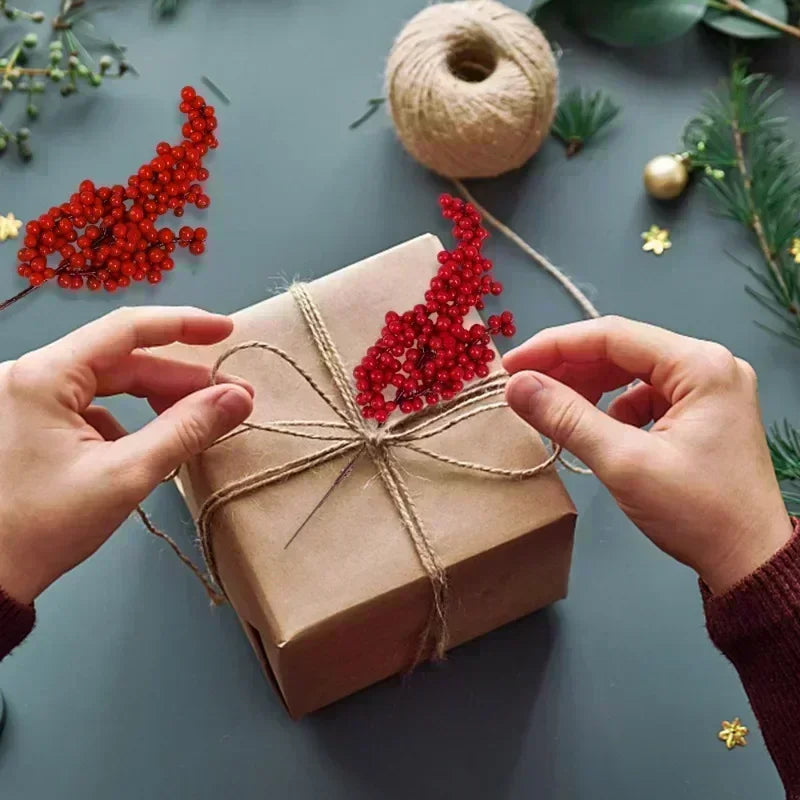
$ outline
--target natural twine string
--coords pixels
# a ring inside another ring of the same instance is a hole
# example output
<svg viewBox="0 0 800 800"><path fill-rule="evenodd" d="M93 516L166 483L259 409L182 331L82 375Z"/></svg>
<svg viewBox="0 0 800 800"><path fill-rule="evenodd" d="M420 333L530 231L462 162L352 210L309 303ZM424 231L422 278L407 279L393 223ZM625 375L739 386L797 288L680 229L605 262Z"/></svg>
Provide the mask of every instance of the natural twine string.
<svg viewBox="0 0 800 800"><path fill-rule="evenodd" d="M217 441L212 447L243 433L259 430L310 440L332 441L320 450L242 477L213 492L201 506L197 521L199 543L211 581L189 562L172 540L153 525L140 507L138 512L149 531L166 540L184 562L200 577L213 601L219 602L218 586L224 595L213 548L211 522L216 511L236 499L347 455L357 458L365 454L372 460L410 538L431 587L432 609L422 635L415 663L425 657L432 641L434 658L443 659L448 643L448 584L446 572L404 479L396 450L406 449L456 468L504 478L525 479L541 474L560 458L561 448L556 445L548 458L536 466L524 469L507 469L454 458L420 446L420 442L440 434L478 415L507 406L504 401L484 402L503 393L508 376L500 371L474 382L456 398L389 427L378 427L364 419L356 402L344 364L319 311L305 285L295 283L289 290L302 315L322 361L332 378L343 405L338 404L293 357L277 346L264 342L246 342L232 347L218 358L211 371L211 384L215 383L222 364L237 353L247 350L260 350L273 354L292 367L340 420L289 420L266 423L244 423L240 428ZM582 468L563 462L570 470L582 472Z"/></svg>
<svg viewBox="0 0 800 800"><path fill-rule="evenodd" d="M387 59L385 83L389 111L401 143L415 159L438 174L458 178L493 177L521 166L537 151L549 130L555 110L557 90L557 66L547 39L527 15L493 0L463 0L428 5L408 22L397 37Z"/></svg>
<svg viewBox="0 0 800 800"><path fill-rule="evenodd" d="M559 282L582 309L587 318L598 318L602 315L589 299L564 272L536 250L509 227L499 220L477 201L460 180L452 178L452 183L460 194L480 212L484 219L533 259L538 265Z"/></svg>

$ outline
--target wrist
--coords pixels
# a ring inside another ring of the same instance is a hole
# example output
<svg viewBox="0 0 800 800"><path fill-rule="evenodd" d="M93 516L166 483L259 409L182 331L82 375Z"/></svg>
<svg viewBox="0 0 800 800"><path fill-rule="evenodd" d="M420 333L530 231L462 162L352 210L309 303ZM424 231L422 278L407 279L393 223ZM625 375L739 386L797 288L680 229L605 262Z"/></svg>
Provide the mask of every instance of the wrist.
<svg viewBox="0 0 800 800"><path fill-rule="evenodd" d="M714 595L723 594L742 581L772 559L776 554L786 546L794 534L794 525L791 518L782 510L771 522L765 522L758 530L756 535L747 535L740 537L739 543L722 558L711 564L707 568L698 570L699 576Z"/></svg>
<svg viewBox="0 0 800 800"><path fill-rule="evenodd" d="M7 595L22 604L32 604L36 597L49 585L49 581L45 581L38 573L40 569L31 560L20 556L12 545L10 535L3 536L2 522L0 522L0 586Z"/></svg>

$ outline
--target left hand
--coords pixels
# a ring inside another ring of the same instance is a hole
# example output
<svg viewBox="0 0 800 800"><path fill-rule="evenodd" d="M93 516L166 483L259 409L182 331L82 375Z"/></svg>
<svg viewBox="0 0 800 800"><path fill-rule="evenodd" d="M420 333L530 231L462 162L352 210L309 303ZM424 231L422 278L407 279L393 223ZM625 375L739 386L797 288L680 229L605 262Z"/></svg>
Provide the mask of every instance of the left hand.
<svg viewBox="0 0 800 800"><path fill-rule="evenodd" d="M210 369L151 355L145 349L178 341L198 345L217 343L228 337L234 326L230 318L190 308L140 308L119 310L17 360L0 364L0 584L16 600L29 603L58 577L94 553L168 473L245 420L252 410L253 387L240 379L218 376L219 384L209 387ZM147 398L159 416L136 433L128 434L107 410L92 403L95 397L123 393Z"/></svg>

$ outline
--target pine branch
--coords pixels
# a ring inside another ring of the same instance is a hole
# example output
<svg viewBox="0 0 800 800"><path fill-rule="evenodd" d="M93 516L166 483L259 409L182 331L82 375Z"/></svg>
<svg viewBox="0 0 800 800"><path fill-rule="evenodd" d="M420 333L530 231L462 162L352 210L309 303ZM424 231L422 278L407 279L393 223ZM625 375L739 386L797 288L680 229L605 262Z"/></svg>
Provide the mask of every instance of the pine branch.
<svg viewBox="0 0 800 800"><path fill-rule="evenodd" d="M551 132L566 145L566 154L569 159L580 152L588 141L602 130L618 115L620 108L608 96L599 90L593 94L583 92L580 88L574 88L567 93L559 104Z"/></svg>
<svg viewBox="0 0 800 800"><path fill-rule="evenodd" d="M771 79L765 75L748 73L745 62L738 61L733 64L730 80L725 89L709 97L700 115L689 122L684 132L684 144L693 167L702 167L706 174L703 182L721 214L745 225L752 233L762 259L762 269L750 271L769 295L750 293L773 311L777 311L788 330L786 337L793 342L800 342L800 285L797 265L788 253L795 239L800 236L800 156L785 132L785 119L774 115L773 109L782 94L772 89Z"/></svg>
<svg viewBox="0 0 800 800"><path fill-rule="evenodd" d="M800 432L784 420L783 425L774 424L768 433L768 443L776 476L782 484L782 490L785 502L790 513L800 513Z"/></svg>

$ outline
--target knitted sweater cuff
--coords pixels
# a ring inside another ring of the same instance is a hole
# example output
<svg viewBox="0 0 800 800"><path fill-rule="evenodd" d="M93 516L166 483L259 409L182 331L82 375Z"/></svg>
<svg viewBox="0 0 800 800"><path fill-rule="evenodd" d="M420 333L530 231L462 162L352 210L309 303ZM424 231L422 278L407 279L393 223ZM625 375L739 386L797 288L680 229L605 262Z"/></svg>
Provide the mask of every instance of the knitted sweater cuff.
<svg viewBox="0 0 800 800"><path fill-rule="evenodd" d="M15 600L5 593L0 586L0 660L18 645L33 629L35 622L35 610L33 605L26 605Z"/></svg>
<svg viewBox="0 0 800 800"><path fill-rule="evenodd" d="M800 797L800 693L797 687L800 674L800 521L794 520L794 535L787 545L757 570L722 595L713 595L705 584L701 583L708 632L713 642L736 668L761 726L765 741L775 762L790 798Z"/></svg>

